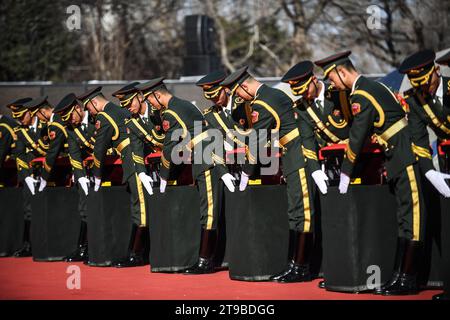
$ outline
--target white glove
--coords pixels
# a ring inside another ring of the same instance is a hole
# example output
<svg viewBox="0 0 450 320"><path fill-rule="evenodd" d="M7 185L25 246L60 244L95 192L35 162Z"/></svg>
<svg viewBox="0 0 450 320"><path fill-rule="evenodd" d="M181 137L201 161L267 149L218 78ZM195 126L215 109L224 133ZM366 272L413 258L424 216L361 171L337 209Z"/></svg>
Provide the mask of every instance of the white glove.
<svg viewBox="0 0 450 320"><path fill-rule="evenodd" d="M248 175L244 172L241 173L239 189L240 191L244 191L246 188L248 183L249 177L249 175Z"/></svg>
<svg viewBox="0 0 450 320"><path fill-rule="evenodd" d="M237 180L229 173L225 173L221 178L226 186L230 192L234 192L235 191L235 187L233 181Z"/></svg>
<svg viewBox="0 0 450 320"><path fill-rule="evenodd" d="M94 177L94 190L96 193L99 189L101 184L101 179L97 177Z"/></svg>
<svg viewBox="0 0 450 320"><path fill-rule="evenodd" d="M167 185L167 181L163 179L161 179L160 182L160 192L163 193L164 193Z"/></svg>
<svg viewBox="0 0 450 320"><path fill-rule="evenodd" d="M90 182L88 178L86 177L82 177L78 179L78 184L79 182L80 186L84 192L87 197L88 194L88 190Z"/></svg>
<svg viewBox="0 0 450 320"><path fill-rule="evenodd" d="M34 183L40 182L39 181L39 180L32 178L34 177L29 176L24 179L26 180L24 180L32 195L35 195L35 187Z"/></svg>
<svg viewBox="0 0 450 320"><path fill-rule="evenodd" d="M148 175L143 172L142 172L138 174L138 176L139 178L142 183L142 184L149 194L150 195L154 194L153 193L152 185L153 181L153 179Z"/></svg>
<svg viewBox="0 0 450 320"><path fill-rule="evenodd" d="M317 170L312 173L312 177L322 194L327 194L327 185L326 181L328 181L328 178L326 174L321 170Z"/></svg>
<svg viewBox="0 0 450 320"><path fill-rule="evenodd" d="M450 179L450 175L449 174L445 174L435 170L430 170L425 173L426 178L433 184L433 185L439 192L442 195L446 198L450 198L450 189L445 180L446 179Z"/></svg>
<svg viewBox="0 0 450 320"><path fill-rule="evenodd" d="M47 184L47 181L41 177L40 178L40 185L38 191L41 192L43 191Z"/></svg>
<svg viewBox="0 0 450 320"><path fill-rule="evenodd" d="M341 173L340 176L339 190L341 194L343 194L347 193L349 184L350 182L350 177L347 175L343 173Z"/></svg>

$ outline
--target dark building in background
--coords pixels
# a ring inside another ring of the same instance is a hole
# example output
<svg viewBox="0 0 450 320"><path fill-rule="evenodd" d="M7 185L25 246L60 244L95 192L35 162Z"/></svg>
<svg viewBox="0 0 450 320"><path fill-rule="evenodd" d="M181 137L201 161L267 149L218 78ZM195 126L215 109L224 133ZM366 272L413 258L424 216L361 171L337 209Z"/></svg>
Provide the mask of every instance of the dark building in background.
<svg viewBox="0 0 450 320"><path fill-rule="evenodd" d="M216 39L217 39L213 20L209 17L205 15L190 15L185 17L185 41L186 55L183 59L183 76L190 76L203 75L221 68L221 63L215 43Z"/></svg>

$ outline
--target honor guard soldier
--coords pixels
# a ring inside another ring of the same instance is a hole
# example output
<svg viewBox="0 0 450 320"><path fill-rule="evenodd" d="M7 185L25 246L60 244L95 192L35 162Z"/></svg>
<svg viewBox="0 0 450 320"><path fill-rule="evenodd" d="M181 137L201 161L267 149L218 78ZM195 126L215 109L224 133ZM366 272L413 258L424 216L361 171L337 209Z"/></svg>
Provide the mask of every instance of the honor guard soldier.
<svg viewBox="0 0 450 320"><path fill-rule="evenodd" d="M232 96L229 89L220 85L220 84L227 76L225 72L221 71L215 71L200 79L196 84L197 86L202 87L204 93L204 97L215 104L211 107L206 109L203 114L209 128L219 129L223 137L225 151L232 151L235 145L238 147L248 150L248 146L235 133L238 132L240 137L243 131L239 130L240 125L233 118L233 112L238 108L243 108L242 102L239 104L235 101L242 98Z"/></svg>
<svg viewBox="0 0 450 320"><path fill-rule="evenodd" d="M17 139L14 129L19 126L19 123L12 118L6 115L0 115L0 171L2 170L4 161L5 161L6 157L12 154L12 150L15 146L15 142ZM3 178L1 174L0 178Z"/></svg>
<svg viewBox="0 0 450 320"><path fill-rule="evenodd" d="M445 78L440 75L440 67L434 64L435 54L433 50L423 50L412 55L405 59L399 68L399 72L407 75L413 88L404 93L405 97L410 109L408 116L409 125L412 135L414 152L418 158L421 169L426 176L438 175L433 165L430 149L430 144L427 126L431 128L438 138L438 144L446 140L450 139L450 78ZM450 197L450 189L446 184L444 180L439 179L435 187L446 197ZM441 171L445 168L443 158L440 163ZM450 179L450 174L446 176Z"/></svg>
<svg viewBox="0 0 450 320"><path fill-rule="evenodd" d="M244 67L229 75L220 85L230 88L232 92L246 101L251 101L253 130L270 130L279 134L279 144L284 150L282 158L282 171L287 183L289 224L294 245L294 255L293 259L282 273L271 277L271 281L284 282L296 282L311 281L311 275L309 267L310 259L313 243L313 204L309 191L305 169L305 161L303 155L300 135L292 108L292 100L284 93L277 89L271 88L253 78L247 71L248 67ZM254 167L245 166L240 181L246 185Z"/></svg>
<svg viewBox="0 0 450 320"><path fill-rule="evenodd" d="M33 177L33 172L30 163L36 156L45 156L46 152L39 146L37 136L29 131L29 127L37 110L30 109L27 103L33 100L30 98L25 98L14 101L6 106L12 111L12 117L21 123L14 130L16 137L15 147L13 149L13 154L16 160L18 181L27 185L27 188L23 188L24 206L24 222L23 247L14 253L14 257L28 257L32 255L30 232L32 215L31 208L31 196L35 194L35 184L39 181Z"/></svg>
<svg viewBox="0 0 450 320"><path fill-rule="evenodd" d="M141 83L133 82L116 91L113 95L119 98L122 107L126 108L132 114L131 118L126 120L127 130L130 138L131 146L133 152L132 156L136 172L143 185L149 194L152 195L153 191L152 187L153 179L147 174L147 170L145 164L145 156L157 149L161 149L163 145L165 136L161 131L163 127L156 128L155 124L151 121L150 115L153 113L147 101L140 101L138 96L139 90L135 87Z"/></svg>
<svg viewBox="0 0 450 320"><path fill-rule="evenodd" d="M330 85L327 86L324 82L318 80L313 71L314 65L311 61L303 61L292 67L283 77L281 81L290 84L292 95L302 97L295 102L295 110L300 129L304 154L307 160L308 167L314 175L319 174L320 166L317 156L319 148L338 143L343 143L347 140L350 126L349 124L350 118L345 116L345 111L341 110L346 107L337 105L331 99ZM326 185L319 186L323 194L326 193ZM344 98L344 104L348 104L348 100Z"/></svg>
<svg viewBox="0 0 450 320"><path fill-rule="evenodd" d="M46 152L44 166L44 170L41 175L40 179L39 192L41 192L45 188L53 166L59 154L65 149L65 145L67 145L67 133L64 124L59 116L53 114L53 108L48 101L46 96L34 99L28 103L29 107L34 110L39 123L43 123L45 126L41 130L41 136L43 134L48 135L48 146L46 146Z"/></svg>
<svg viewBox="0 0 450 320"><path fill-rule="evenodd" d="M411 137L407 125L406 115L400 103L395 96L385 85L368 79L358 73L349 59L350 51L346 51L315 62L320 67L324 69L324 78L329 78L334 86L339 90L351 89L350 99L352 108L353 120L346 152L341 169L339 191L343 194L347 193L351 175L355 164L366 140L373 136L383 148L386 159L385 163L388 181L392 185L398 204L397 213L399 229L396 258L396 269L390 281L375 290L376 294L394 295L416 294L418 290L417 283L417 273L421 256L421 251L424 229L424 204L420 181L419 168L411 148Z"/></svg>
<svg viewBox="0 0 450 320"><path fill-rule="evenodd" d="M123 183L127 183L131 194L132 227L129 244L128 256L112 263L112 266L119 267L140 266L146 263L143 258L143 252L133 252L133 248L137 248L142 240L143 233L140 229L145 228L147 223L146 218L146 210L144 194L141 183L136 173L132 160L132 151L130 147L130 140L128 136L125 124L125 120L131 116L129 112L121 108L115 104L106 100L101 91L101 87L97 87L77 97L96 121L95 124L96 130L93 156L94 160L93 174L94 176L94 191L97 192L100 187L105 156L108 148L112 145L120 154L123 171Z"/></svg>
<svg viewBox="0 0 450 320"><path fill-rule="evenodd" d="M214 154L204 153L205 140L208 136L203 116L199 109L189 102L174 96L167 90L162 78L157 78L137 86L142 96L141 101L148 100L152 106L161 111L162 120L165 137L161 159L162 165L160 171L160 192L164 194L171 169L174 163L172 156L180 145L178 140L173 141L172 136L180 132L182 141L187 142L183 149L183 153L187 152L189 156L189 161L192 165L192 171L193 179L198 187L200 198L200 209L201 239L199 257L197 263L184 271L185 274L201 274L214 272L213 258L216 247L218 218L220 213L223 188L222 180L230 191L234 192L233 178L226 170L223 159Z"/></svg>
<svg viewBox="0 0 450 320"><path fill-rule="evenodd" d="M82 261L88 263L87 219L87 198L90 182L85 168L82 161L93 153L95 125L89 119L89 114L79 103L75 94L71 93L63 98L57 105L53 111L56 117L60 119L64 125L67 136L68 151L72 168L74 179L77 183L79 192L79 198L78 209L81 219L80 229L77 247L75 251L65 258L66 262ZM62 131L56 134L56 141L58 134L63 135Z"/></svg>

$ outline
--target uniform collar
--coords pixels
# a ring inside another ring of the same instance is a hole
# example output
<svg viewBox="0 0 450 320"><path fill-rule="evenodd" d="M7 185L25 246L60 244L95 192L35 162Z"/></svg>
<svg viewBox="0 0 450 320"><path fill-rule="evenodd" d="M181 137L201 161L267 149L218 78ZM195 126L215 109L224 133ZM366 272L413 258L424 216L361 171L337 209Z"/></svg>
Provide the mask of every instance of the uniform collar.
<svg viewBox="0 0 450 320"><path fill-rule="evenodd" d="M443 79L441 75L440 80L440 82L436 92L436 96L442 101L443 95Z"/></svg>
<svg viewBox="0 0 450 320"><path fill-rule="evenodd" d="M83 124L86 126L88 126L88 124L89 114L86 110L83 118L82 123Z"/></svg>
<svg viewBox="0 0 450 320"><path fill-rule="evenodd" d="M325 84L321 81L318 82L320 83L322 87L320 93L319 91L318 97L313 100L315 101L316 103L318 99L319 101L320 102L322 106L324 106L324 102L325 96L324 97L325 91Z"/></svg>
<svg viewBox="0 0 450 320"><path fill-rule="evenodd" d="M145 118L148 119L148 113L149 107L147 104L146 109L146 110L144 114L143 115L139 114L139 115L141 119Z"/></svg>
<svg viewBox="0 0 450 320"><path fill-rule="evenodd" d="M360 79L362 75L361 74L357 76L352 86L352 89L351 94L353 94L356 89L356 85L359 80Z"/></svg>
<svg viewBox="0 0 450 320"><path fill-rule="evenodd" d="M228 110L230 113L231 114L233 102L233 96L230 96L228 100L227 104L224 109Z"/></svg>
<svg viewBox="0 0 450 320"><path fill-rule="evenodd" d="M50 124L52 121L53 123L54 113L52 113L49 120Z"/></svg>

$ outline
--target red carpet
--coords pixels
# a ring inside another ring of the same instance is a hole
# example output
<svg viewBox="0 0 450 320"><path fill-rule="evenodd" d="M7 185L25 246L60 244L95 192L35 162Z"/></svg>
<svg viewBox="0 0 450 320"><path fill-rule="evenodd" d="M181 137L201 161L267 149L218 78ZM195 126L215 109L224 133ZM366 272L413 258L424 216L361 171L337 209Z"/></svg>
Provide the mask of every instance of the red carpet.
<svg viewBox="0 0 450 320"><path fill-rule="evenodd" d="M188 276L177 274L150 273L149 266L124 269L87 267L80 263L75 263L81 268L81 289L68 290L65 283L70 274L66 273L67 268L70 264L62 262L33 262L31 258L0 258L0 299L137 299L174 300L208 300L212 299L231 300L269 300L328 299L358 300L377 299L412 299L426 300L430 298L439 291L425 291L416 296L400 297L382 297L369 294L346 294L330 292L317 288L318 279L310 283L282 284L263 282L255 283L229 280L227 270L215 274L196 276Z"/></svg>

